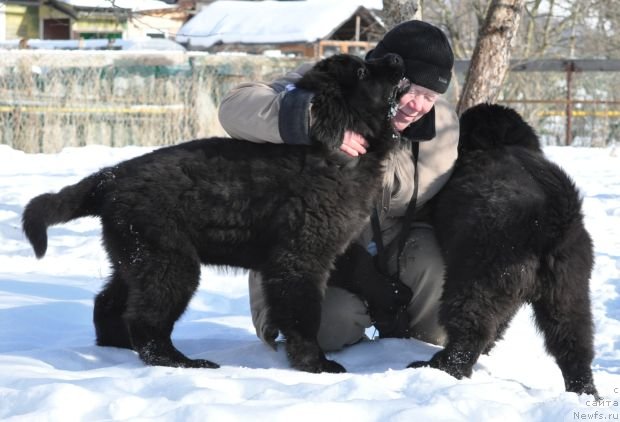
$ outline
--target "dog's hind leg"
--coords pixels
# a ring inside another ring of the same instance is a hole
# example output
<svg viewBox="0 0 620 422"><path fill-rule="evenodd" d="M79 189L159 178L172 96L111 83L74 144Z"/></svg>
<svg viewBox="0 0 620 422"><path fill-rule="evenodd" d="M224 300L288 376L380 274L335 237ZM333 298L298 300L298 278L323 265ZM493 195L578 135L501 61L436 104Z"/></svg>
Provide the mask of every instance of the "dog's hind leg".
<svg viewBox="0 0 620 422"><path fill-rule="evenodd" d="M337 373L346 371L341 365L333 361L327 359L318 344L317 338L320 322L323 291L329 272L316 268L317 262L314 266L305 264L293 256L286 264L268 265L261 272L263 281L262 285L268 306L268 312L270 323L281 331L286 339L286 350L291 366L299 370L315 373L326 372Z"/></svg>
<svg viewBox="0 0 620 422"><path fill-rule="evenodd" d="M471 376L473 367L482 352L489 348L503 326L507 326L510 320L516 312L521 303L516 297L520 280L510 280L506 279L500 284L496 278L488 274L476 277L466 276L459 270L453 270L451 274L447 272L440 308L439 319L447 334L447 344L428 361L412 362L409 367L416 368L429 366L446 372L458 379Z"/></svg>
<svg viewBox="0 0 620 422"><path fill-rule="evenodd" d="M218 368L218 364L202 359L190 359L175 348L171 340L171 334L175 323L185 310L198 285L200 272L200 265L198 261L185 256L167 251L160 253L147 252L143 249L143 257L131 264L129 270L132 274L129 283L128 301L125 316L133 347L145 364L161 366Z"/></svg>
<svg viewBox="0 0 620 422"><path fill-rule="evenodd" d="M132 349L129 333L123 317L126 308L127 300L127 285L122 279L118 270L119 269L115 269L110 279L102 291L97 295L95 300L93 318L96 331L97 344L100 346L107 346Z"/></svg>
<svg viewBox="0 0 620 422"><path fill-rule="evenodd" d="M564 379L566 391L589 394L599 397L592 377L591 364L594 356L593 345L593 325L590 305L589 290L590 265L584 261L584 257L574 253L560 257L556 256L554 260L550 262L547 268L549 272L541 272L543 285L539 300L532 303L537 325L544 335L546 349L555 359L561 370Z"/></svg>
<svg viewBox="0 0 620 422"><path fill-rule="evenodd" d="M589 303L573 303L570 308L566 308L567 303L552 303L551 298L546 297L533 304L537 325L544 335L546 348L555 359L563 375L566 391L597 395L591 370L591 363L594 355L592 343L592 322L589 310Z"/></svg>
<svg viewBox="0 0 620 422"><path fill-rule="evenodd" d="M502 340L505 333L518 309L516 309L515 312L502 322L498 326L495 336L485 348L482 353L488 355L498 342Z"/></svg>

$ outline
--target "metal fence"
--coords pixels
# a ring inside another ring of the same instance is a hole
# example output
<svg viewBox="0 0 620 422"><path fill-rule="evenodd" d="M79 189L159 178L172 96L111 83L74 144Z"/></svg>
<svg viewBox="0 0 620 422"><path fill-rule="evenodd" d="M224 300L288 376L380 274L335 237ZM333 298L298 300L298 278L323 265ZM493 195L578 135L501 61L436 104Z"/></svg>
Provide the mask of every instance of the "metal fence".
<svg viewBox="0 0 620 422"><path fill-rule="evenodd" d="M191 139L225 134L217 120L217 106L223 94L236 84L251 80L269 80L298 65L299 59L275 58L260 56L220 56L183 52L141 53L117 51L43 51L12 50L0 52L0 143L28 152L55 152L65 147L95 144L115 146L134 145L168 145ZM538 132L545 144L564 145L569 138L573 145L605 146L620 138L619 90L612 80L618 72L574 72L569 85L564 71L549 72L535 69L529 72L511 72L504 84L500 101L516 108ZM466 65L457 62L457 76L447 95L455 104ZM570 117L567 130L567 112Z"/></svg>
<svg viewBox="0 0 620 422"><path fill-rule="evenodd" d="M517 109L537 132L545 145L568 145L601 147L609 145L620 140L620 90L616 81L620 72L620 60L600 60L547 59L530 61L512 60L510 71L503 82L497 102ZM456 79L452 85L449 93L456 104L458 98L459 86L464 80L470 62L465 60L456 60L455 65Z"/></svg>

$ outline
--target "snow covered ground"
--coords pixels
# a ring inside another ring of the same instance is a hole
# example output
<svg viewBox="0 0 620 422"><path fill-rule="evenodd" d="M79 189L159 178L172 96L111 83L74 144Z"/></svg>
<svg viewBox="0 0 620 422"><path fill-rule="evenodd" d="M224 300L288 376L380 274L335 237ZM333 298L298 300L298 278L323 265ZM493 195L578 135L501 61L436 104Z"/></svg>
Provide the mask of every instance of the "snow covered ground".
<svg viewBox="0 0 620 422"><path fill-rule="evenodd" d="M414 340L368 341L330 355L349 369L347 374L308 374L291 370L281 347L276 353L257 340L250 321L245 274L204 270L201 287L173 334L178 347L192 357L210 359L223 365L219 370L145 367L132 351L95 347L91 302L110 272L99 239L100 229L97 219L84 219L50 229L50 244L46 258L38 262L20 230L20 214L30 197L73 183L98 168L146 152L146 148L129 147L121 149L93 146L65 150L55 155L28 155L0 144L0 421L97 421L104 420L211 421L282 420L307 421L535 421L620 420L620 166L620 150L547 147L546 153L572 175L583 192L587 226L595 242L596 262L591 284L596 329L594 370L597 387L606 400L602 402L564 392L560 371L544 350L541 339L532 326L528 308L520 312L502 342L476 365L472 378L460 381L434 369L404 369L410 361L429 358L437 348Z"/></svg>

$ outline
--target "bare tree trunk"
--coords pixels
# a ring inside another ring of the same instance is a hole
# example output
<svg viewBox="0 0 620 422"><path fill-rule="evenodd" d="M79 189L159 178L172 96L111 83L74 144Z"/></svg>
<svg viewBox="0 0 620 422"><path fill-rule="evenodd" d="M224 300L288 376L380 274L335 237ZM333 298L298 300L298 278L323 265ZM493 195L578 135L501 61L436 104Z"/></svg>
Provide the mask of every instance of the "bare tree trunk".
<svg viewBox="0 0 620 422"><path fill-rule="evenodd" d="M524 0L492 0L489 7L484 24L481 28L478 37L457 109L459 115L472 106L482 102L493 102L497 97L509 66L510 58L510 44L519 27L520 17L524 4Z"/></svg>
<svg viewBox="0 0 620 422"><path fill-rule="evenodd" d="M388 31L399 23L410 20L415 18L415 15L418 10L418 0L383 0L383 16L385 23L386 31Z"/></svg>

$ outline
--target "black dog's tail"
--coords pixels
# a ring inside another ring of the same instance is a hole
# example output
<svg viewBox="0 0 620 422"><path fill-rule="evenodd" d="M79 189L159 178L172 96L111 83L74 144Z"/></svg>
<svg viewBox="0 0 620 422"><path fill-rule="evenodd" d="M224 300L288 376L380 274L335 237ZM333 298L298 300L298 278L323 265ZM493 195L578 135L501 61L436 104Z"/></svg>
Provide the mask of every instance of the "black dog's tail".
<svg viewBox="0 0 620 422"><path fill-rule="evenodd" d="M99 216L99 211L97 189L102 186L106 178L106 172L98 172L73 185L67 186L55 194L48 193L37 196L28 203L22 215L22 229L33 247L36 257L40 258L45 255L47 247L47 227L85 216Z"/></svg>

